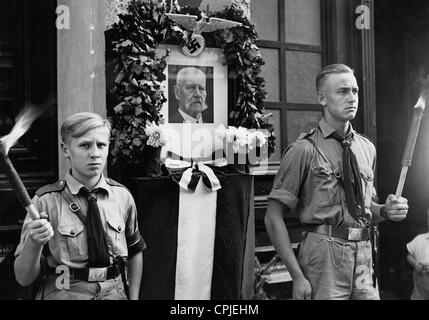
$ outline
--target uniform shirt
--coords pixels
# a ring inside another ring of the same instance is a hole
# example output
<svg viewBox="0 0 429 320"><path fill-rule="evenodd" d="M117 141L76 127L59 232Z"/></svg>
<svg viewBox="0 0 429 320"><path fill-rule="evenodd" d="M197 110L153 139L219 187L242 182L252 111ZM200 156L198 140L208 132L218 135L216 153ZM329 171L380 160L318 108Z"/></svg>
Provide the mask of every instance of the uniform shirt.
<svg viewBox="0 0 429 320"><path fill-rule="evenodd" d="M429 265L429 231L428 233L420 234L416 236L413 240L408 243L407 244L407 249L408 251L416 260L418 262L425 265Z"/></svg>
<svg viewBox="0 0 429 320"><path fill-rule="evenodd" d="M424 265L429 265L429 233L425 233L417 235L411 242L407 243L407 249L410 254L415 258L416 262L420 263ZM412 300L429 299L429 273L425 272L418 274L413 270L413 291L411 297Z"/></svg>
<svg viewBox="0 0 429 320"><path fill-rule="evenodd" d="M345 193L340 180L342 173L342 159L343 149L340 143L330 136L335 130L322 118L319 123L319 127L309 136L316 144L320 152L318 152L311 142L305 139L299 139L290 145L285 152L268 199L280 201L289 209L287 214L294 212L298 215L302 224L327 224L346 227L355 227L362 226L361 222L356 222L348 212L345 197ZM374 145L366 138L354 131L350 123L350 129L353 133L351 148L357 159L362 179L363 192L365 203L365 210L367 218L371 217L370 207L372 200L376 198L376 193L373 183L375 166L376 152Z"/></svg>
<svg viewBox="0 0 429 320"><path fill-rule="evenodd" d="M33 202L39 212L44 212L48 215L55 234L49 241L49 250L48 263L51 268L59 264L64 264L71 268L83 268L88 267L88 253L86 227L76 214L72 212L67 202L59 192L49 192L40 196L34 195ZM97 201L100 211L100 217L107 237L108 247L112 263L117 256L128 257L127 242L141 239L140 250L144 249L146 245L138 232L137 213L133 197L125 187L111 185L107 183L106 178L102 175L100 180L94 188L100 189L97 195ZM77 194L83 185L68 172L65 177L66 188L68 187L74 199L78 199L82 214L86 215L87 207L87 198ZM32 221L28 214L24 221L21 236L21 240L15 252L16 257L21 253L28 234L27 229L28 224ZM133 243L128 243L129 247Z"/></svg>

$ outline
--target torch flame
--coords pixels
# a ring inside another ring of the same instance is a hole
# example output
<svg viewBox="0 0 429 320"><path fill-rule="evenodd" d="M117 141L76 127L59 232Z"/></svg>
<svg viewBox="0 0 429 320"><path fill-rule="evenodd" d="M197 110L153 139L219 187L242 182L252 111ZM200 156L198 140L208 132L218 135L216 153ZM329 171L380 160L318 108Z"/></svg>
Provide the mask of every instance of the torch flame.
<svg viewBox="0 0 429 320"><path fill-rule="evenodd" d="M418 100L414 108L420 108L424 110L426 105L426 102L429 101L429 75L423 76L423 71L421 68L419 78L417 81L420 85L420 95Z"/></svg>
<svg viewBox="0 0 429 320"><path fill-rule="evenodd" d="M426 96L422 94L419 97L419 98L416 104L415 103L414 109L420 109L424 110L425 109L426 101Z"/></svg>
<svg viewBox="0 0 429 320"><path fill-rule="evenodd" d="M11 147L16 144L20 137L21 137L30 129L31 125L43 112L43 108L37 108L33 106L30 106L25 108L19 113L15 120L16 122L14 126L9 134L0 138L0 143L3 144L4 150L6 155L7 155Z"/></svg>

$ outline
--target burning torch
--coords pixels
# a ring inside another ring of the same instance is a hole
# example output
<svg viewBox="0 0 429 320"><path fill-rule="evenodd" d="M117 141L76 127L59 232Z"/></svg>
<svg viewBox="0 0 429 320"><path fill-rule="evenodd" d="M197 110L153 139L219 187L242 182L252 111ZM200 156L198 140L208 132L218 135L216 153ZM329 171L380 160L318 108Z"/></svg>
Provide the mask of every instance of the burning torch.
<svg viewBox="0 0 429 320"><path fill-rule="evenodd" d="M43 111L34 107L27 107L16 119L16 123L9 134L0 138L0 165L3 171L15 192L20 203L22 205L33 220L39 219L40 215L35 207L32 203L28 193L21 179L15 169L8 155L10 149L18 140L18 139L28 131L33 121L40 116Z"/></svg>
<svg viewBox="0 0 429 320"><path fill-rule="evenodd" d="M417 138L421 120L425 109L426 103L429 97L429 76L425 79L421 78L422 89L418 100L414 107L413 115L412 120L409 131L407 142L402 161L402 167L396 191L396 197L400 197L402 193L408 169L410 167L415 145Z"/></svg>

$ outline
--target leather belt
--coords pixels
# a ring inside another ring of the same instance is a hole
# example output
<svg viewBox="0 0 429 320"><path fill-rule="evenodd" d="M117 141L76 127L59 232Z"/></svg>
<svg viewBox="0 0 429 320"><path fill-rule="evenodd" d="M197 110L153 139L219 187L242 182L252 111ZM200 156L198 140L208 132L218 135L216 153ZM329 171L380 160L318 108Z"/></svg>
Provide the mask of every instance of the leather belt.
<svg viewBox="0 0 429 320"><path fill-rule="evenodd" d="M69 274L71 279L92 282L104 282L104 281L117 278L121 274L120 267L118 263L117 263L108 267L98 268L89 268L75 269L69 268ZM50 268L51 273L55 273L55 269Z"/></svg>
<svg viewBox="0 0 429 320"><path fill-rule="evenodd" d="M349 241L365 241L370 239L370 230L367 228L346 228L333 226L331 225L324 224L313 227L315 228L311 232L323 234L332 237L338 238Z"/></svg>

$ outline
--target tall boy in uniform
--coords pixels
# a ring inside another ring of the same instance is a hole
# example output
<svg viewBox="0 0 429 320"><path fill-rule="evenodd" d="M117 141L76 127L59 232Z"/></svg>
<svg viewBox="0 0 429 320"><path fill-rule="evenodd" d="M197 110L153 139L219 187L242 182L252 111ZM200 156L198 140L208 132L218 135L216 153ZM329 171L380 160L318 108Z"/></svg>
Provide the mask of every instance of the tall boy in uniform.
<svg viewBox="0 0 429 320"><path fill-rule="evenodd" d="M371 241L374 232L371 225L383 220L400 221L406 218L408 211L407 199L390 194L383 205L376 202L376 193L373 183L376 158L376 149L371 141L354 130L350 122L356 115L358 108L358 85L352 69L342 64L334 64L325 67L320 71L316 79L316 85L318 100L323 109L323 116L317 128L303 135L288 147L284 154L269 197L269 205L265 218L266 228L276 250L289 271L293 280L293 298L298 299L346 299L379 300L379 294L374 277L373 265L375 254ZM303 238L297 259L292 249L288 232L283 217L283 211L287 214L296 213L307 231Z"/></svg>

